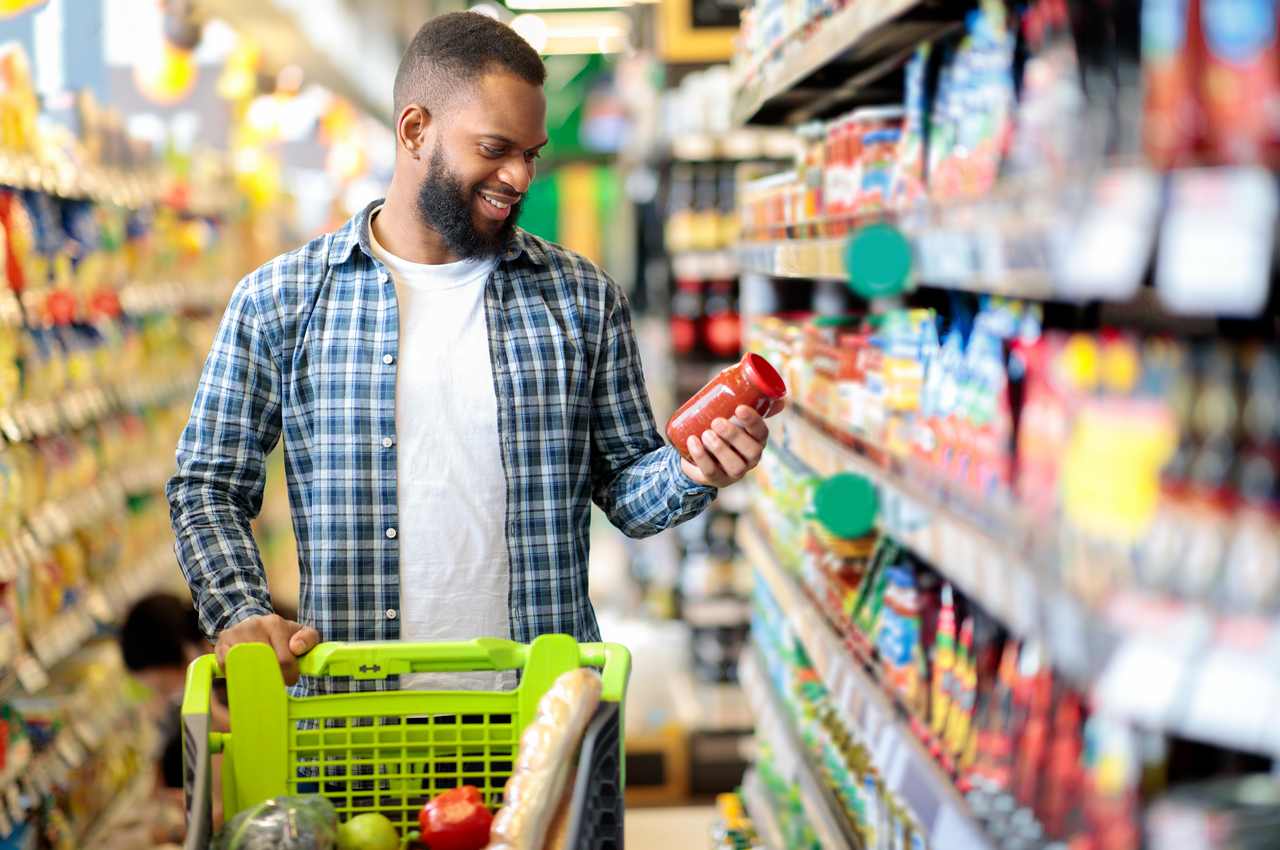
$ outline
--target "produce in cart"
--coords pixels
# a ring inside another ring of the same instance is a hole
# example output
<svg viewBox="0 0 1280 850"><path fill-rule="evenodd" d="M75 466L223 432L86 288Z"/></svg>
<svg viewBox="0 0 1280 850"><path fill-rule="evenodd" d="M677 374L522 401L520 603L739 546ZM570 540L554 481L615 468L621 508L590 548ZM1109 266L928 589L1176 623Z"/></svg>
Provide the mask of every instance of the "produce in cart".
<svg viewBox="0 0 1280 850"><path fill-rule="evenodd" d="M317 795L275 797L240 813L225 826L220 836L214 843L215 850L335 850L338 846L338 829L337 814L329 801Z"/></svg>

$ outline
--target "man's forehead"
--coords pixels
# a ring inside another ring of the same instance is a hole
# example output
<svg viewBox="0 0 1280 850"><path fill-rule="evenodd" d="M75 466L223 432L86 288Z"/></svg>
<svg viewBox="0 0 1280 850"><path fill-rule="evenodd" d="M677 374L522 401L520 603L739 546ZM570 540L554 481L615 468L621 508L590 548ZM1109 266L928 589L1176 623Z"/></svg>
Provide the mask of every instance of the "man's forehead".
<svg viewBox="0 0 1280 850"><path fill-rule="evenodd" d="M490 72L476 79L468 92L456 100L453 107L459 117L465 117L467 123L483 125L484 130L524 143L537 144L545 135L546 100L542 88L527 82L513 75L501 72ZM529 135L538 135L536 139L529 140Z"/></svg>

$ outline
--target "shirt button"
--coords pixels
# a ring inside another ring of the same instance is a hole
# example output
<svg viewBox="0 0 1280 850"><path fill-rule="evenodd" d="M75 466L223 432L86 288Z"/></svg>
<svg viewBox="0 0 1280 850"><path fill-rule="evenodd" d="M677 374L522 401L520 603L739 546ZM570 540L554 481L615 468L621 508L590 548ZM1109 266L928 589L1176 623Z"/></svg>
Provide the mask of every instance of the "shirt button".
<svg viewBox="0 0 1280 850"><path fill-rule="evenodd" d="M385 448L391 448L394 444L394 439L389 436L382 438L381 444Z"/></svg>
<svg viewBox="0 0 1280 850"><path fill-rule="evenodd" d="M397 530L393 527L386 528L385 534L388 539L392 539L396 538L397 534Z"/></svg>
<svg viewBox="0 0 1280 850"><path fill-rule="evenodd" d="M395 361L394 355L388 353L384 354L382 360L384 364L391 365Z"/></svg>
<svg viewBox="0 0 1280 850"><path fill-rule="evenodd" d="M379 281L385 283L388 279L388 274L384 271L378 271L378 277Z"/></svg>
<svg viewBox="0 0 1280 850"><path fill-rule="evenodd" d="M385 617L389 620L394 620L397 618L398 614L397 610L393 608L388 608L385 612Z"/></svg>

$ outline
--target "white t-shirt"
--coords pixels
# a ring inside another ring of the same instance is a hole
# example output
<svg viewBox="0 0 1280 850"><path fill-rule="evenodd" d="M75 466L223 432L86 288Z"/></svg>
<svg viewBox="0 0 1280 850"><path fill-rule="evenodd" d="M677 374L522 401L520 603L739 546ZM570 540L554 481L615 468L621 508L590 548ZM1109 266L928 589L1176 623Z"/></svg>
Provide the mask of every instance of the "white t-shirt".
<svg viewBox="0 0 1280 850"><path fill-rule="evenodd" d="M487 637L509 637L509 566L505 528L506 480L500 453L497 414L484 303L485 284L496 266L496 258L432 265L409 262L386 251L372 234L373 213L370 217L370 242L374 256L385 265L396 285L400 320L396 402L396 429L401 597L401 641L448 641ZM514 675L438 673L401 677L404 689L501 689L514 685Z"/></svg>

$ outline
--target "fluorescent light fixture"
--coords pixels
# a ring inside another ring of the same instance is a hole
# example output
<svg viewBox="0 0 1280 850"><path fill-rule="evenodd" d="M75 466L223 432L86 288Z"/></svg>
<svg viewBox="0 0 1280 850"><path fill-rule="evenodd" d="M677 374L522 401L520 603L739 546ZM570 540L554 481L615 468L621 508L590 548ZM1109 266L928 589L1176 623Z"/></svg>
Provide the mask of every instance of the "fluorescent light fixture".
<svg viewBox="0 0 1280 850"><path fill-rule="evenodd" d="M542 11L607 9L625 8L635 5L655 5L662 0L506 0L506 6L513 11Z"/></svg>
<svg viewBox="0 0 1280 850"><path fill-rule="evenodd" d="M607 9L624 8L633 5L633 0L507 0L506 4L509 9L516 11L543 11L562 10Z"/></svg>
<svg viewBox="0 0 1280 850"><path fill-rule="evenodd" d="M627 48L630 39L631 25L629 17L621 12L570 12L541 14L522 14L513 19L510 25L540 53L546 55L565 55L621 52Z"/></svg>

